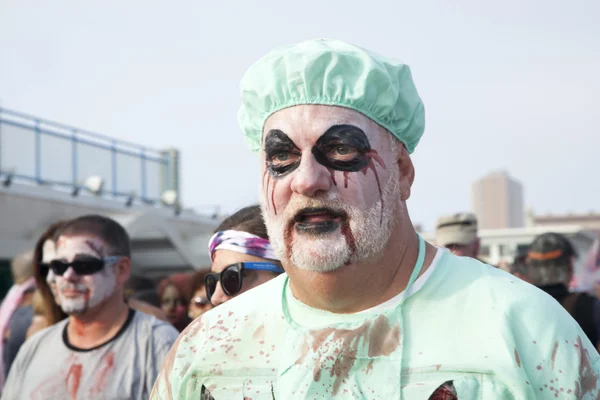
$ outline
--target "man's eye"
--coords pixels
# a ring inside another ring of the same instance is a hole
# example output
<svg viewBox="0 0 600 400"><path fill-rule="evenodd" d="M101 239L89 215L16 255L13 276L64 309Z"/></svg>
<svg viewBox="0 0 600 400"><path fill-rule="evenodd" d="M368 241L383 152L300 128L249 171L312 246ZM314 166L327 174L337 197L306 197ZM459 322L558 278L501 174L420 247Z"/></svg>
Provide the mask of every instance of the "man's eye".
<svg viewBox="0 0 600 400"><path fill-rule="evenodd" d="M347 160L356 157L358 154L358 150L353 147L345 145L337 145L330 148L328 156L331 158L335 158Z"/></svg>
<svg viewBox="0 0 600 400"><path fill-rule="evenodd" d="M280 152L278 153L274 153L269 159L270 164L276 167L281 166L286 166L297 162L300 156L293 153L287 152Z"/></svg>
<svg viewBox="0 0 600 400"><path fill-rule="evenodd" d="M271 159L272 162L284 162L289 160L290 156L288 153L276 153Z"/></svg>
<svg viewBox="0 0 600 400"><path fill-rule="evenodd" d="M273 176L280 176L295 169L299 165L300 159L300 155L292 152L284 151L273 153L267 157L267 164Z"/></svg>

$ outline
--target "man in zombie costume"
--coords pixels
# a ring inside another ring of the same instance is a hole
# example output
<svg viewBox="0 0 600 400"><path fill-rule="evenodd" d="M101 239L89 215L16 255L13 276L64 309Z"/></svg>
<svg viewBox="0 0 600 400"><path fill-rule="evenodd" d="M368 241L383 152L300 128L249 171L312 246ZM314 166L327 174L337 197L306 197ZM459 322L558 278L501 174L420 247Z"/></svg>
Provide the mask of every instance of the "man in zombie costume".
<svg viewBox="0 0 600 400"><path fill-rule="evenodd" d="M13 364L2 395L2 400L33 399L147 399L164 358L179 334L174 327L151 316L129 308L124 299L124 285L130 274L131 263L129 238L122 226L110 219L99 216L83 216L68 223L60 231L56 247L43 250L54 254L49 266L56 278L56 288L62 309L68 314L68 318L32 336L21 348Z"/></svg>
<svg viewBox="0 0 600 400"><path fill-rule="evenodd" d="M203 315L182 333L166 360L153 392L153 398L276 399L476 399L510 399L571 397L592 399L598 396L600 357L573 319L550 296L504 272L470 258L459 257L424 242L415 232L406 207L415 173L410 156L424 131L424 111L407 66L336 40L313 40L274 50L251 67L242 81L241 125L254 150L259 150L262 205L270 239L285 269L283 275Z"/></svg>

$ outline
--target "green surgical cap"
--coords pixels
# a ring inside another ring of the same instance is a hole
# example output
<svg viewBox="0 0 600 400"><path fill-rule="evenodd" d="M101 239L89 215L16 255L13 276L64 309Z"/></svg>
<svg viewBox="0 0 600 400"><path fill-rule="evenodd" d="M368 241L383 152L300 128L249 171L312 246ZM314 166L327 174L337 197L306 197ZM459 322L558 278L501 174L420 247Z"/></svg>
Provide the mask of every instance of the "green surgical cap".
<svg viewBox="0 0 600 400"><path fill-rule="evenodd" d="M409 153L413 152L424 131L424 107L413 82L409 67L403 63L386 58L352 45L337 40L317 39L274 49L251 66L242 79L241 86L242 103L238 116L239 123L254 152L260 149L264 122L275 112L291 106L313 104L345 107L361 113L385 128L405 145Z"/></svg>

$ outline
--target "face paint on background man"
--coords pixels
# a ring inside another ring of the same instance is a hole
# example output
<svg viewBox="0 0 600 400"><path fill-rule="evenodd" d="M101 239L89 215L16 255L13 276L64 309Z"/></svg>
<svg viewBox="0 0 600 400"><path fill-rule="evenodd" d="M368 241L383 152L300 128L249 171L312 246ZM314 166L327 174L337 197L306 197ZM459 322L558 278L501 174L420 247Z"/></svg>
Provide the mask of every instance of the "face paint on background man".
<svg viewBox="0 0 600 400"><path fill-rule="evenodd" d="M361 261L379 253L384 247L391 232L394 205L399 197L399 169L391 168L389 177L382 188L375 164L385 169L383 161L371 147L368 138L362 129L354 125L332 125L316 142L310 152L317 162L328 169L333 183L338 189L330 191L323 196L311 198L295 195L288 202L282 215L268 212L275 207L268 202L268 186L261 196L261 203L271 242L281 258L291 260L298 268L320 272L333 271L349 263ZM267 132L264 148L268 173L275 181L293 173L300 165L302 153L293 141L280 129ZM360 172L366 177L368 170L372 170L372 184L365 182L358 183L363 191L378 190L380 200L371 205L353 205L343 199L343 191L348 188L351 173ZM341 171L344 178L343 185L335 179L335 171Z"/></svg>
<svg viewBox="0 0 600 400"><path fill-rule="evenodd" d="M90 275L78 276L71 267L61 276L56 276L57 291L61 307L66 314L80 314L96 306L114 293L116 281L114 265L106 265L100 272ZM57 248L57 259L70 262L79 257L102 258L106 257L104 244L99 239L83 236L60 237Z"/></svg>
<svg viewBox="0 0 600 400"><path fill-rule="evenodd" d="M54 241L50 240L46 240L43 245L42 250L42 263L47 264L56 259L56 246ZM54 297L57 302L58 300L56 285L56 276L50 268L46 277L46 282L47 282Z"/></svg>

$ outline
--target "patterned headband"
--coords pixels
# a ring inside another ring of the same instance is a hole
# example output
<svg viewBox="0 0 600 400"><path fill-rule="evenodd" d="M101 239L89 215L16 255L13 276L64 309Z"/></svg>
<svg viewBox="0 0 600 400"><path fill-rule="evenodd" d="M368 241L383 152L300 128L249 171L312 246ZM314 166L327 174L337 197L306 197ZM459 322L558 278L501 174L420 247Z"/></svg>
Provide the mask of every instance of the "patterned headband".
<svg viewBox="0 0 600 400"><path fill-rule="evenodd" d="M229 250L262 258L279 261L269 241L255 235L246 232L234 230L225 230L214 234L209 241L209 256L213 261L215 251L222 249Z"/></svg>

